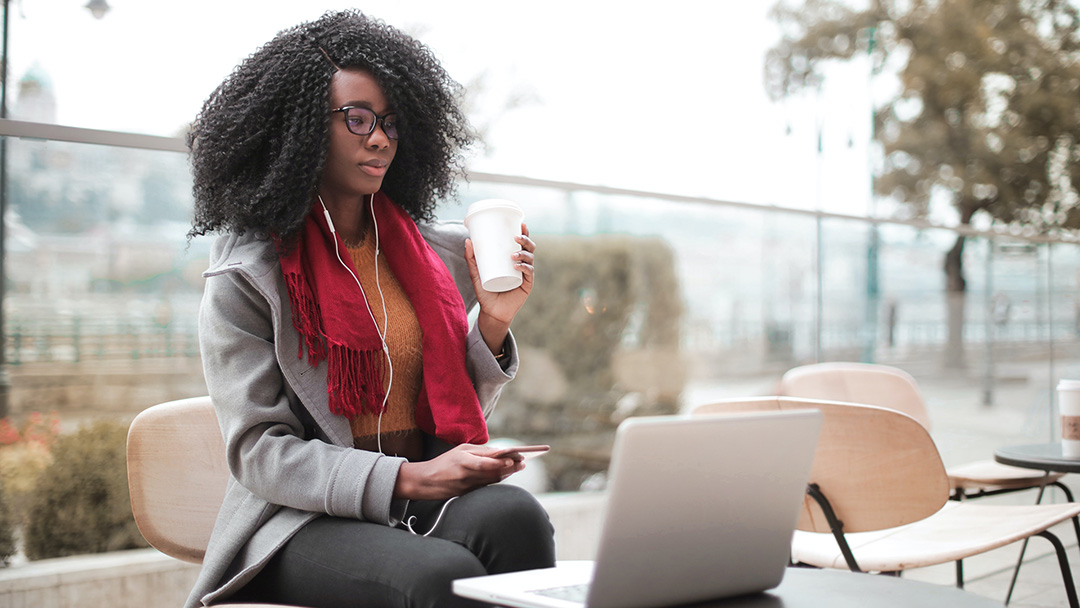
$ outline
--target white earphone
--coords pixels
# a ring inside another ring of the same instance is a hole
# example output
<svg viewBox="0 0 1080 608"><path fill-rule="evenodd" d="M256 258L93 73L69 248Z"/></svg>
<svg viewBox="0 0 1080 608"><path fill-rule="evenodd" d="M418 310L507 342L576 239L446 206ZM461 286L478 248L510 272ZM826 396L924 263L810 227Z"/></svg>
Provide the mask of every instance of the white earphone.
<svg viewBox="0 0 1080 608"><path fill-rule="evenodd" d="M381 424L382 414L386 409L389 396L393 381L393 367L386 338L389 322L384 295L381 289L379 278L378 257L380 252L378 231L373 202L373 195L369 195L369 208L371 213L375 235L375 270L376 286L380 296L384 321L384 328L380 331L362 284L352 269L341 257L336 238L336 230L327 207L318 193L318 199L324 211L324 215L333 238L335 254L338 260L354 279L364 298L365 304L382 345L382 349L386 357L389 368L388 381L384 393L384 398L377 424L377 449L382 454L381 439Z"/></svg>

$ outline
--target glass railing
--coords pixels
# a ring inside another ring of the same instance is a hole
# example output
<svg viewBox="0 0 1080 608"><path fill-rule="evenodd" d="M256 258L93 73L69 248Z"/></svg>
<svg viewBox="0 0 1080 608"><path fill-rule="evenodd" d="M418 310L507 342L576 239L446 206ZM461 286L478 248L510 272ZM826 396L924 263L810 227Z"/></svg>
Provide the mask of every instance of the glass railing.
<svg viewBox="0 0 1080 608"><path fill-rule="evenodd" d="M575 489L604 469L613 428L624 416L676 412L714 398L771 394L782 372L813 361L867 361L899 366L916 376L939 427L934 433L948 462L1002 443L1042 441L1055 436L1053 385L1062 377L1080 377L1080 248L1075 242L992 232L968 232L962 256L966 288L963 298L949 298L942 265L959 232L916 222L872 221L868 218L498 175L476 174L459 186L460 201L441 207L443 219L461 219L468 204L482 198L510 198L521 204L539 249L536 289L514 325L523 357L518 379L509 386L491 423L494 433L558 446L544 461L555 489ZM6 134L7 176L4 319L12 414L48 409L133 413L153 403L203 393L196 332L197 311L210 238L186 240L191 203L188 164L180 140L51 127L45 130L0 120L0 134Z"/></svg>

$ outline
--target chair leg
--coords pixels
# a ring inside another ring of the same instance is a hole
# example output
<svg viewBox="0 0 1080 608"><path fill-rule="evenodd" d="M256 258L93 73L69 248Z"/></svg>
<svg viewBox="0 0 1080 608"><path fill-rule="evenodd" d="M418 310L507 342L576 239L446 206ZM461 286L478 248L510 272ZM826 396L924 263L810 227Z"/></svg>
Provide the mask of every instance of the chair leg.
<svg viewBox="0 0 1080 608"><path fill-rule="evenodd" d="M1057 487L1062 491L1066 498L1066 502L1070 503L1075 502L1073 494L1069 487L1060 481L1054 481L1049 484ZM1080 519L1073 517L1072 520L1078 541L1080 541ZM1040 504L1042 496L1043 496L1041 488L1036 504Z"/></svg>
<svg viewBox="0 0 1080 608"><path fill-rule="evenodd" d="M817 483L811 483L807 485L806 493L810 495L818 504L826 518L832 533L849 568L853 572L863 572L856 562L852 550L847 542L843 532L843 522L837 518L828 500L821 491Z"/></svg>
<svg viewBox="0 0 1080 608"><path fill-rule="evenodd" d="M1009 604L1018 576L1019 571L1028 546L1029 538L1025 538L1022 544L1020 553L1010 583L1005 601L1006 606ZM1044 494L1046 486L1042 485L1039 490L1035 504L1040 504ZM1078 539L1080 539L1080 526L1074 518L1074 525L1076 528Z"/></svg>
<svg viewBox="0 0 1080 608"><path fill-rule="evenodd" d="M963 561L964 560L956 560L955 564L956 572L956 587L960 589L964 588Z"/></svg>
<svg viewBox="0 0 1080 608"><path fill-rule="evenodd" d="M1080 608L1080 602L1078 600L1073 578L1070 570L1066 552L1064 546L1056 536L1048 531L1043 531L1038 534L1050 541L1054 548L1057 554L1068 599L1070 608Z"/></svg>
<svg viewBox="0 0 1080 608"><path fill-rule="evenodd" d="M1059 481L1055 481L1050 484L1055 486L1062 490L1065 495L1068 502L1074 502L1073 495L1070 489L1066 485Z"/></svg>
<svg viewBox="0 0 1080 608"><path fill-rule="evenodd" d="M1075 502L1072 494L1068 487L1061 483L1056 481L1052 484L1059 487L1065 494L1068 502ZM1080 518L1074 516L1072 520L1078 543L1080 543Z"/></svg>

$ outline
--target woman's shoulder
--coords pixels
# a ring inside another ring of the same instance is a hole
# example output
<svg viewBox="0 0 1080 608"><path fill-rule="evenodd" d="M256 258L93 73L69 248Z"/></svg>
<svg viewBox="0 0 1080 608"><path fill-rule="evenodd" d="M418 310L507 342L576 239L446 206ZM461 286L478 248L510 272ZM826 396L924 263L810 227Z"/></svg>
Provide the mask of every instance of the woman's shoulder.
<svg viewBox="0 0 1080 608"><path fill-rule="evenodd" d="M428 243L441 254L444 252L453 253L459 256L463 255L464 249L464 241L468 236L468 232L462 221L435 220L428 222L419 222L418 227L421 234Z"/></svg>
<svg viewBox="0 0 1080 608"><path fill-rule="evenodd" d="M471 307L471 298L475 297L471 282L467 263L464 256L465 251L464 243L469 234L462 221L434 221L418 223L420 233L443 262L449 271L459 291L465 300L467 308Z"/></svg>
<svg viewBox="0 0 1080 608"><path fill-rule="evenodd" d="M242 234L226 233L217 237L211 246L208 269L202 274L207 277L231 270L243 270L253 275L261 275L278 265L279 261L274 243L269 239L261 237L249 231Z"/></svg>

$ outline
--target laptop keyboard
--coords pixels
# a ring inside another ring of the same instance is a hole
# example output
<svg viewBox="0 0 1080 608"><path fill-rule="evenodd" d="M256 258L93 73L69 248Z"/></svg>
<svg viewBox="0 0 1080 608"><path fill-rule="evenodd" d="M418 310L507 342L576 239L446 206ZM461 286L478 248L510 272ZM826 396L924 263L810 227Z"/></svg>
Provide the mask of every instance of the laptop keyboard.
<svg viewBox="0 0 1080 608"><path fill-rule="evenodd" d="M534 590L531 593L562 600L584 604L587 598L589 587L589 582L581 584Z"/></svg>

